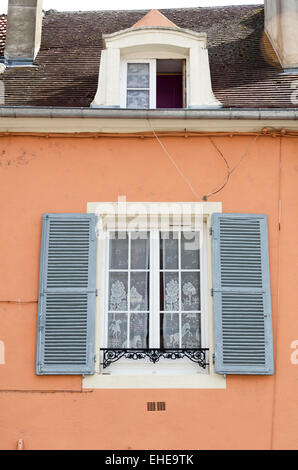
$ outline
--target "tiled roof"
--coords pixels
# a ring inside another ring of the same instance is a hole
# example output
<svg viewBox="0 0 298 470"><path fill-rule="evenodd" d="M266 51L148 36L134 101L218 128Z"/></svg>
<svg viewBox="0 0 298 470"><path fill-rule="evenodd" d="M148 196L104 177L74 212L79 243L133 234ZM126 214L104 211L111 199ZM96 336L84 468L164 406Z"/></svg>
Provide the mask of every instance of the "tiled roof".
<svg viewBox="0 0 298 470"><path fill-rule="evenodd" d="M41 48L36 60L36 68L7 68L3 76L5 81L6 105L37 106L88 107L96 92L102 42L102 33L110 33L131 27L148 12L140 9L139 11L106 11L65 13L50 11L44 16ZM171 9L160 11L179 27L207 33L210 65L213 91L224 107L293 107L298 106L291 102L291 96L293 92L292 82L298 80L298 75L284 75L276 65L276 60L270 44L263 33L264 23L264 14L263 5L208 8Z"/></svg>

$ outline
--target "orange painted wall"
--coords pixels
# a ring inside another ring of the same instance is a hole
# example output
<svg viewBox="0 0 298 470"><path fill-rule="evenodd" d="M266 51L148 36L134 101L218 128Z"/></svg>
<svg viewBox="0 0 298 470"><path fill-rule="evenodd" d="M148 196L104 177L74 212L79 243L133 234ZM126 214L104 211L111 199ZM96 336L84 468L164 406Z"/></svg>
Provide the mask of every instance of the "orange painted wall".
<svg viewBox="0 0 298 470"><path fill-rule="evenodd" d="M116 201L119 195L125 195L128 201L195 201L195 197L154 138L104 138L10 137L1 137L0 160L0 210L1 220L0 243L0 341L5 342L5 364L0 366L0 449L14 449L18 439L24 439L25 448L32 449L290 449L298 448L298 366L291 363L291 342L298 338L298 275L297 212L298 138L260 136L231 177L222 191L211 197L209 201L222 201L224 212L267 213L269 220L271 279L276 371L274 376L227 376L227 390L81 390L81 378L68 376L38 376L34 375L41 216L44 212L85 212L87 201ZM162 141L201 197L224 180L226 169L225 163L207 137L163 137ZM254 138L250 136L213 138L232 168L239 161ZM167 402L167 411L162 413L147 413L146 401ZM281 231L277 228L281 206Z"/></svg>

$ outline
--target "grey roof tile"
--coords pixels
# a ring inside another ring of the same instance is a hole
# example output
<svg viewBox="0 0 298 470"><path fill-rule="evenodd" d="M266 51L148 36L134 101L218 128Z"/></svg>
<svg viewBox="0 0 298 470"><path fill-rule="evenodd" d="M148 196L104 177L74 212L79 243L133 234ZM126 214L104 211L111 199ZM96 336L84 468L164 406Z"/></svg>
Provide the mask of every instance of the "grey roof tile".
<svg viewBox="0 0 298 470"><path fill-rule="evenodd" d="M35 62L36 67L26 68L7 68L4 74L6 105L37 106L88 107L93 99L97 89L99 67L103 33L110 33L130 27L147 13L147 10L132 11L58 12L50 11L44 16L41 48ZM261 5L239 6L207 8L169 9L160 11L178 26L200 32L206 32L207 36L212 84L214 94L222 103L224 107L244 107L249 108L258 107L295 107L291 100L293 91L292 82L298 80L298 75L283 75L270 44L263 32L264 24L264 11ZM1 27L6 21L0 16L0 55L3 48L1 40Z"/></svg>

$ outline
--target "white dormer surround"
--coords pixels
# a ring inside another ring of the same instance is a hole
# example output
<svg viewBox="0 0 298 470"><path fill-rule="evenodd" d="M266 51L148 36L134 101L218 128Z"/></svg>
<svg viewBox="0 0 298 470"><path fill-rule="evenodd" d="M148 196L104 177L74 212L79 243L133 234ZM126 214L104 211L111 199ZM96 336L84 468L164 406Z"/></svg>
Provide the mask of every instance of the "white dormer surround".
<svg viewBox="0 0 298 470"><path fill-rule="evenodd" d="M216 99L212 91L208 54L206 46L207 37L205 33L198 33L185 29L166 26L144 26L131 28L103 36L105 48L101 54L98 89L93 102L90 106L101 108L114 108L125 107L122 94L126 86L123 82L126 76L122 65L132 60L136 62L144 60L152 61L159 59L184 59L186 66L185 74L186 98L186 107L196 109L201 108L220 107L221 103ZM155 108L151 99L150 107Z"/></svg>

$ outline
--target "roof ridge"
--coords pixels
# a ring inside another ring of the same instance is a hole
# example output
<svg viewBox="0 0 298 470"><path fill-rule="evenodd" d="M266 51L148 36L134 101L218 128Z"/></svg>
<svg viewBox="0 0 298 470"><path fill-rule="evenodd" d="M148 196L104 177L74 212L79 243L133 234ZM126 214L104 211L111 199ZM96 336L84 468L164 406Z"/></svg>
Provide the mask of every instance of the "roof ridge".
<svg viewBox="0 0 298 470"><path fill-rule="evenodd" d="M97 10L85 10L61 11L53 9L49 9L44 11L46 15L51 13L56 14L77 14L100 13L109 13L116 12L123 13L121 12L130 13L148 13L152 10L148 9L125 9ZM204 10L210 10L229 9L233 8L234 9L240 9L242 8L253 9L257 7L263 9L264 9L264 4L260 3L255 4L241 5L231 5L200 7L192 7L170 8L162 8L157 11L161 11L159 12L167 11Z"/></svg>

